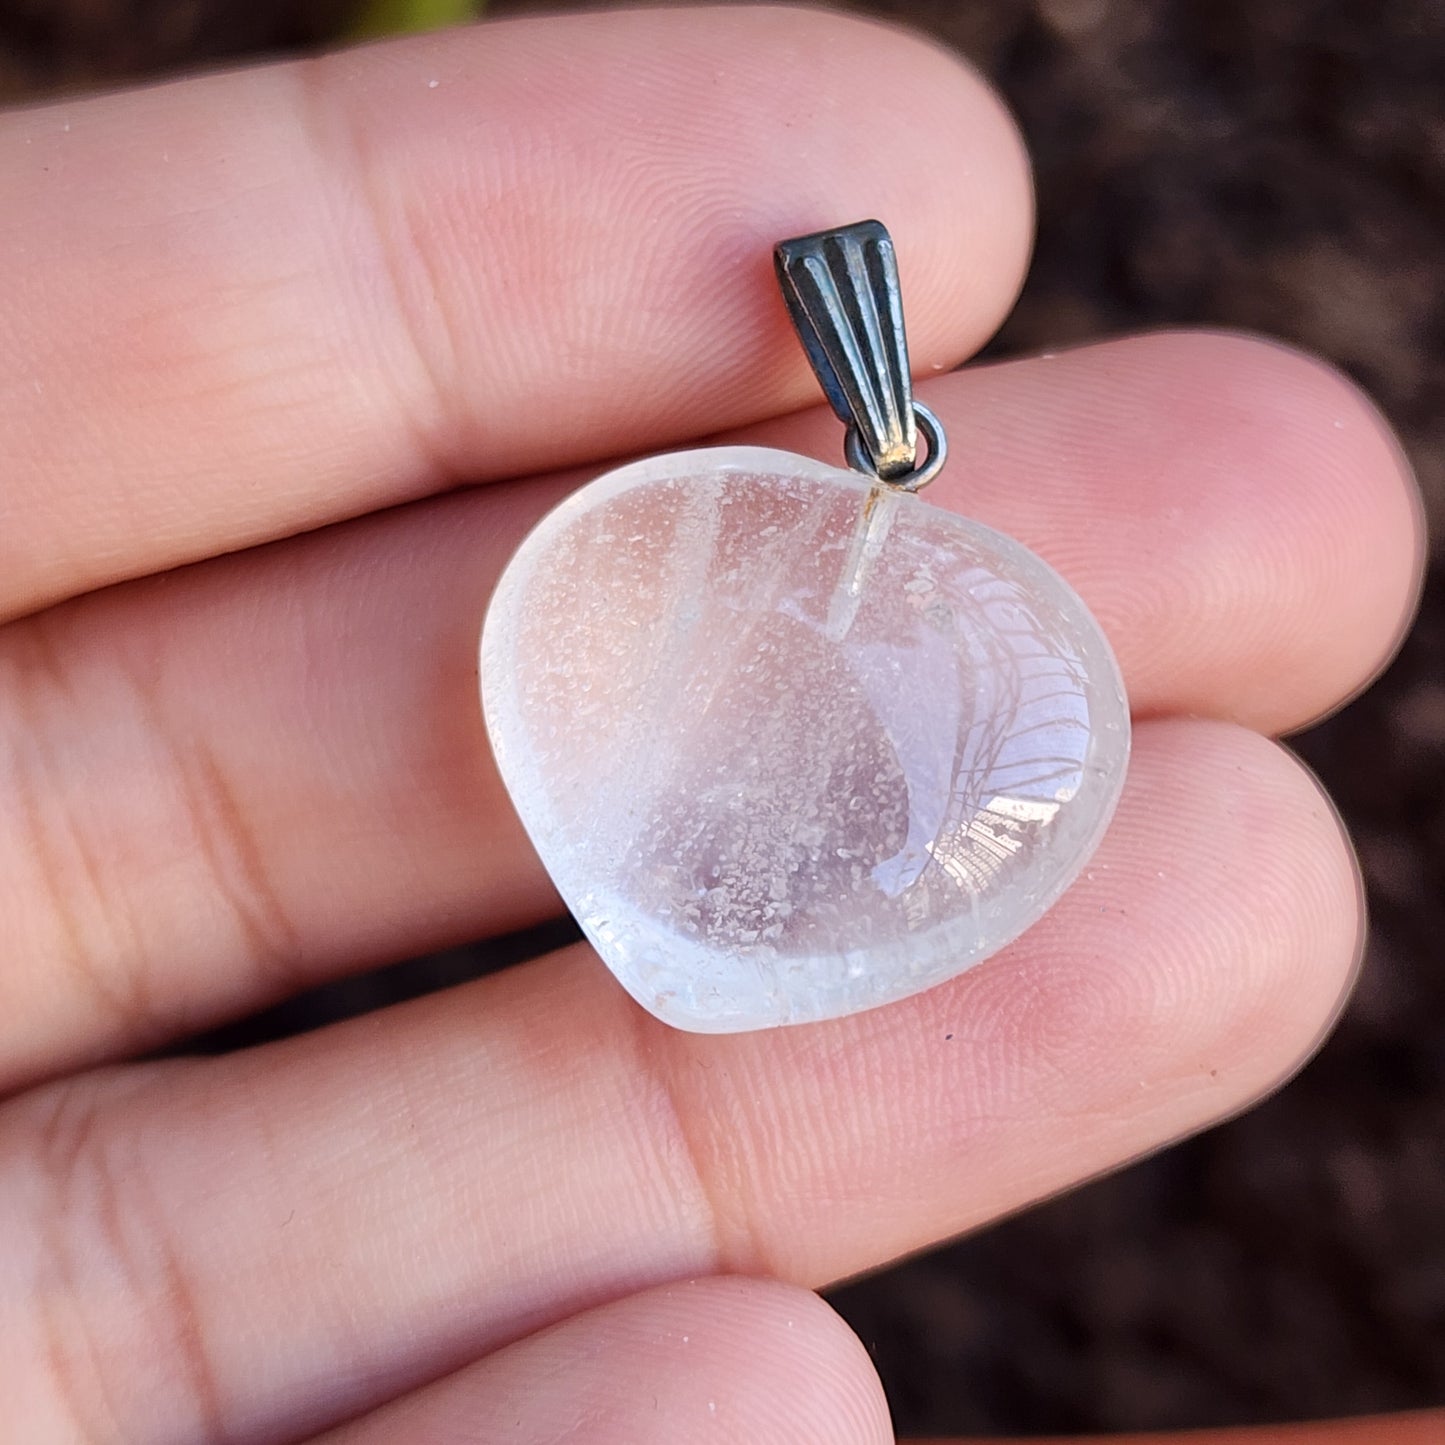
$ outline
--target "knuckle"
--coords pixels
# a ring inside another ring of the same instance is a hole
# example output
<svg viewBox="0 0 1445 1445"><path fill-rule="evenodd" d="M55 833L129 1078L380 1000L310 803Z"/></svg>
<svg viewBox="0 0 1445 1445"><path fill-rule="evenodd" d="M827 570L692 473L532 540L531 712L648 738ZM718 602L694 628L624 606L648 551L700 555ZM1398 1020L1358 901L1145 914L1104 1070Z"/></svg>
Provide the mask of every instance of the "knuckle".
<svg viewBox="0 0 1445 1445"><path fill-rule="evenodd" d="M88 770L74 743L80 686L46 617L11 626L0 662L0 692L10 703L7 725L0 735L0 775L13 802L10 827L0 839L8 864L0 871L9 897L6 914L17 923L15 949L35 955L33 967L6 969L11 986L22 990L53 989L57 980L44 972L50 964L66 969L72 991L88 999L103 1015L122 1022L128 1034L147 1033L151 1012L144 967L116 968L111 959L135 959L144 948L136 917L113 887L95 820L95 799ZM26 997L11 1011L17 1013L30 1001Z"/></svg>
<svg viewBox="0 0 1445 1445"><path fill-rule="evenodd" d="M199 1297L172 1226L149 1179L140 1130L109 1104L103 1075L54 1086L24 1101L34 1135L32 1188L35 1307L43 1377L53 1398L52 1415L66 1418L72 1433L87 1441L139 1439L143 1421L163 1402L168 1421L185 1424L187 1437L224 1438L224 1420Z"/></svg>
<svg viewBox="0 0 1445 1445"><path fill-rule="evenodd" d="M61 968L69 974L69 992L87 1000L128 1045L143 1045L162 1036L183 1001L169 985L182 941L189 950L208 943L221 954L240 954L271 987L284 986L298 934L275 884L244 795L201 726L190 724L162 690L164 679L151 664L128 664L117 648L101 654L80 627L43 615L12 627L0 657L0 692L14 703L0 737L0 778L17 804L0 839L3 885L12 895L10 914L21 921L17 951L34 957L29 966L7 970L18 1008L31 1008L41 989L53 995Z"/></svg>

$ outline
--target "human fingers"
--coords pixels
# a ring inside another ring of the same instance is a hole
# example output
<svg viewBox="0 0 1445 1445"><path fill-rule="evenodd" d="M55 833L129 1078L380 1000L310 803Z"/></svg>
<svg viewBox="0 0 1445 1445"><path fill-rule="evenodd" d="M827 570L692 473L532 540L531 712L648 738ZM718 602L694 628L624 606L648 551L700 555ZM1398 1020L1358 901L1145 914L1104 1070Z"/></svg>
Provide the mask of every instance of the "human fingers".
<svg viewBox="0 0 1445 1445"><path fill-rule="evenodd" d="M886 1008L815 1026L711 1038L672 1031L638 1009L582 946L448 993L247 1054L111 1070L46 1086L0 1111L0 1336L12 1342L0 1394L40 1440L63 1412L157 1444L209 1435L246 1443L343 1419L576 1311L672 1279L712 1273L767 1274L812 1287L868 1269L1110 1168L1254 1101L1308 1053L1336 1012L1355 968L1360 926L1356 871L1330 806L1308 775L1277 745L1226 723L1174 720L1141 723L1117 819L1087 873L1043 920L1001 956L939 988Z"/></svg>
<svg viewBox="0 0 1445 1445"><path fill-rule="evenodd" d="M0 630L0 781L19 806L0 816L0 915L8 918L10 954L0 985L0 1015L25 1022L0 1036L0 1079L10 1084L197 1028L345 970L535 921L559 905L507 801L490 758L476 701L475 640L486 597L514 544L569 483L559 480L480 489L91 597ZM1099 617L1120 658L1136 711L1214 714L1272 730L1297 724L1359 686L1393 646L1414 594L1419 548L1414 494L1393 442L1368 405L1334 373L1279 348L1234 338L1184 334L1147 337L945 377L923 388L954 434L956 461L929 495L1021 537L1062 569ZM767 432L773 442L822 449L836 445L837 428L804 416Z"/></svg>
<svg viewBox="0 0 1445 1445"><path fill-rule="evenodd" d="M880 1384L867 1353L852 1332L815 1294L774 1282L733 1277L663 1286L572 1317L327 1434L316 1445L386 1445L423 1440L429 1445L549 1445L571 1438L593 1445L669 1445L700 1440L741 1445L890 1445L894 1438Z"/></svg>
<svg viewBox="0 0 1445 1445"><path fill-rule="evenodd" d="M289 534L467 482L607 456L784 411L807 398L812 383L777 302L768 253L778 238L878 212L891 222L912 307L914 352L922 364L951 365L986 338L1011 304L1026 261L1032 216L1027 167L1013 124L984 84L946 52L896 30L820 11L752 7L641 11L512 21L93 100L70 100L0 118L0 614L12 615L90 588ZM860 93L906 95L906 103L854 106Z"/></svg>
<svg viewBox="0 0 1445 1445"><path fill-rule="evenodd" d="M957 460L930 489L929 496L1007 532L1047 557L1085 597L1119 655L1135 710L1223 716L1271 734L1293 730L1334 708L1383 666L1413 616L1423 568L1424 534L1420 502L1408 462L1388 426L1358 389L1326 364L1266 339L1228 333L1180 332L1152 334L968 372L940 381L939 402L950 415ZM754 427L749 437L818 452L833 441L826 419L815 413ZM956 414L947 403L956 387L961 403Z"/></svg>

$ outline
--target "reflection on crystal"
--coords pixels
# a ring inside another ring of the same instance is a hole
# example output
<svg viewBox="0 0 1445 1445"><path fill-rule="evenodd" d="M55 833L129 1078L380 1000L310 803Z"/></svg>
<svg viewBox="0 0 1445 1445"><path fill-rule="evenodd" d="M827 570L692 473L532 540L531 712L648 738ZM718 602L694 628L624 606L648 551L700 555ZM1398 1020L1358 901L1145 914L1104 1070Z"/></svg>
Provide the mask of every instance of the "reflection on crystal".
<svg viewBox="0 0 1445 1445"><path fill-rule="evenodd" d="M484 695L494 749L519 812L558 887L613 972L644 1005L679 1027L721 1031L835 1016L913 993L982 959L1036 920L1083 865L1113 811L1128 749L1127 712L1116 667L1096 626L1063 582L1018 544L915 498L784 453L726 448L641 462L585 488L543 523L510 566L492 605L483 651Z"/></svg>

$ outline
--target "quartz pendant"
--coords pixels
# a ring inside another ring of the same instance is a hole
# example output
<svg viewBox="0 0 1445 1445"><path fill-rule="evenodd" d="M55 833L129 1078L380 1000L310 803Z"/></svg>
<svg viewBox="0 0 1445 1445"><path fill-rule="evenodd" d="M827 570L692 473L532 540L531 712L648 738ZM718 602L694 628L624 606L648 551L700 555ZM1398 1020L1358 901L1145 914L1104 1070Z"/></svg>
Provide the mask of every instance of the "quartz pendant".
<svg viewBox="0 0 1445 1445"><path fill-rule="evenodd" d="M530 534L498 583L483 632L482 685L487 724L502 778L546 868L596 950L641 1005L679 1029L724 1033L828 1019L897 1000L950 978L1008 943L1042 915L1087 862L1118 801L1129 745L1128 707L1112 652L1081 601L1041 560L1013 540L921 501L916 493L942 469L948 449L939 419L913 399L893 240L877 220L780 241L774 259L785 302L824 394L845 426L846 472L784 452L742 447L687 452L628 465L579 490Z"/></svg>
<svg viewBox="0 0 1445 1445"><path fill-rule="evenodd" d="M662 456L625 467L581 489L538 525L507 568L489 610L481 656L485 713L500 772L544 864L595 949L641 1005L677 1028L720 1033L831 1018L902 998L954 976L999 949L1037 920L1082 869L1106 827L1121 789L1129 743L1128 710L1118 669L1101 631L1068 585L1022 545L887 483L778 451L736 447Z"/></svg>

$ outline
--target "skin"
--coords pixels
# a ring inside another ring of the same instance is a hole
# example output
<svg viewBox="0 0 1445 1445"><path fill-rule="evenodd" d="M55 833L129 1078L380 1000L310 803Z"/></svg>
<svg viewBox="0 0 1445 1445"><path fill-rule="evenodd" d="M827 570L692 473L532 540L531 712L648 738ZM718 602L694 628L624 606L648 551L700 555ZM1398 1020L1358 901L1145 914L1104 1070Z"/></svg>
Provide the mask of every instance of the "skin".
<svg viewBox="0 0 1445 1445"><path fill-rule="evenodd" d="M1026 265L1032 215L1026 159L1010 120L974 74L916 38L835 15L698 9L520 21L0 116L0 795L0 1320L0 1393L12 1437L30 1442L298 1441L875 1442L891 1439L885 1401L862 1346L811 1291L1020 1208L1246 1107L1300 1066L1337 1015L1355 974L1362 931L1356 866L1327 798L1275 737L1335 707L1381 667L1407 624L1420 577L1419 507L1400 450L1366 399L1318 362L1252 337L1165 333L941 376L920 388L950 430L956 461L929 496L1022 538L1076 585L1115 644L1137 713L1136 752L1117 821L1086 878L1017 946L951 984L884 1010L816 1027L714 1039L673 1033L638 1011L582 946L466 987L247 1054L145 1063L137 1055L332 976L546 917L559 907L494 775L475 700L475 636L491 583L529 524L608 460L725 433L833 457L841 439L818 399L772 286L773 240L876 214L896 237L919 375L943 374L981 345L1011 304ZM1412 1443L1442 1425L1417 1420L1199 1440L1198 1445Z"/></svg>

